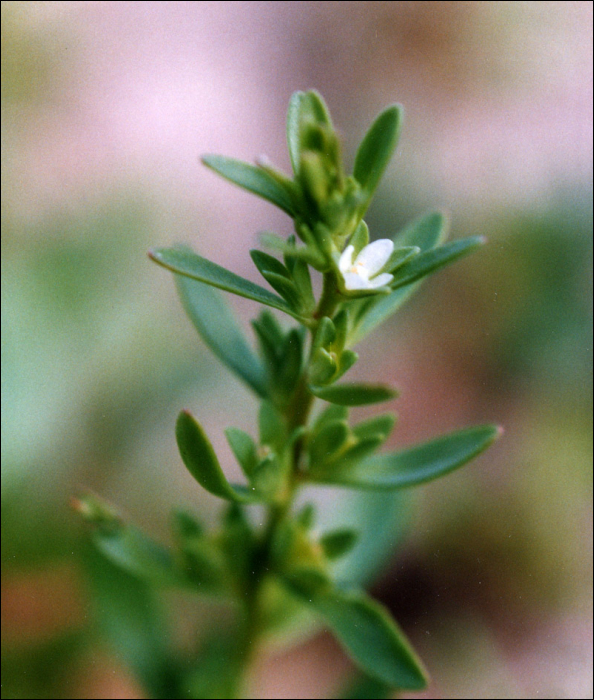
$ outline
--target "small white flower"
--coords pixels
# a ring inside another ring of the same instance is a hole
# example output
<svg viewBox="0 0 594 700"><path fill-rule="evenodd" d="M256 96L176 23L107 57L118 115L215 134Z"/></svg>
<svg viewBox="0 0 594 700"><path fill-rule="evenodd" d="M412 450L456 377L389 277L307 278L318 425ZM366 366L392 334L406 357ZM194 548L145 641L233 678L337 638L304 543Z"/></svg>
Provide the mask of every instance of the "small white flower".
<svg viewBox="0 0 594 700"><path fill-rule="evenodd" d="M393 280L393 275L388 273L377 274L386 264L392 253L394 245L390 239L380 239L364 247L353 262L354 245L350 245L343 251L338 264L339 269L343 276L346 290L359 290L374 289L388 284Z"/></svg>

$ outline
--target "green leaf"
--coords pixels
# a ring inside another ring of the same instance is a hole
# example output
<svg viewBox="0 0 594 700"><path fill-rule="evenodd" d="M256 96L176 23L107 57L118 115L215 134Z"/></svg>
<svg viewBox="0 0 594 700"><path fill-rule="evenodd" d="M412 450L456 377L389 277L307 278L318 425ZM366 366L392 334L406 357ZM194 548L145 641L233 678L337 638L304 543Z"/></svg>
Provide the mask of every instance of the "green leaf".
<svg viewBox="0 0 594 700"><path fill-rule="evenodd" d="M363 248L369 244L369 232L368 227L365 221L361 220L349 241L349 245L353 245L354 249L354 258L360 253Z"/></svg>
<svg viewBox="0 0 594 700"><path fill-rule="evenodd" d="M246 340L232 313L219 292L206 284L180 275L176 275L177 290L185 310L203 340L213 353L261 397L266 396L266 382L263 368L260 361Z"/></svg>
<svg viewBox="0 0 594 700"><path fill-rule="evenodd" d="M352 428L352 432L357 438L362 439L368 438L373 436L380 435L386 438L389 436L396 422L396 415L393 413L388 413L371 418L358 424Z"/></svg>
<svg viewBox="0 0 594 700"><path fill-rule="evenodd" d="M274 233L266 232L262 232L259 237L262 244L268 248L279 252L285 255L293 258L302 260L313 267L317 270L325 270L328 266L325 258L313 244L305 246L298 247L291 245L284 239Z"/></svg>
<svg viewBox="0 0 594 700"><path fill-rule="evenodd" d="M407 639L390 615L386 608L363 593L355 591L345 592L320 585L308 587L301 581L292 579L288 582L290 588L321 615L335 636L353 660L366 674L395 688L410 690L419 690L427 686L428 679L426 672Z"/></svg>
<svg viewBox="0 0 594 700"><path fill-rule="evenodd" d="M143 685L149 697L178 697L172 673L172 662L169 656L169 636L154 588L144 581L115 565L90 544L84 551L84 560L91 584L92 590L90 601L95 609L99 627L116 654L133 672Z"/></svg>
<svg viewBox="0 0 594 700"><path fill-rule="evenodd" d="M397 144L402 118L402 108L397 105L393 105L381 113L376 119L365 136L357 152L353 174L355 178L367 193L367 203L375 190L392 156Z"/></svg>
<svg viewBox="0 0 594 700"><path fill-rule="evenodd" d="M448 224L447 219L443 213L439 212L432 212L414 220L393 238L396 246L409 246L418 247L424 252L431 249L444 242L447 236L447 228Z"/></svg>
<svg viewBox="0 0 594 700"><path fill-rule="evenodd" d="M320 93L315 90L309 90L304 94L305 99L303 104L304 110L309 112L309 117L313 120L327 127L332 128L332 123L328 109L326 104Z"/></svg>
<svg viewBox="0 0 594 700"><path fill-rule="evenodd" d="M281 363L275 381L283 392L288 395L294 390L301 374L301 368L303 360L303 346L304 338L301 332L301 329L293 328L286 334L281 351Z"/></svg>
<svg viewBox="0 0 594 700"><path fill-rule="evenodd" d="M403 266L395 273L394 278L390 286L394 289L413 283L425 276L469 253L485 243L485 239L481 235L451 242L417 255L413 260Z"/></svg>
<svg viewBox="0 0 594 700"><path fill-rule="evenodd" d="M196 591L201 594L215 596L228 595L231 591L228 573L221 551L210 541L204 537L187 538L180 544L181 558L184 568L185 575Z"/></svg>
<svg viewBox="0 0 594 700"><path fill-rule="evenodd" d="M317 416L313 424L313 433L318 432L325 426L334 421L346 421L348 418L348 408L340 405L332 404L333 405L326 406L322 412Z"/></svg>
<svg viewBox="0 0 594 700"><path fill-rule="evenodd" d="M287 143L292 166L295 175L298 175L300 158L300 118L305 92L297 91L290 98L287 115Z"/></svg>
<svg viewBox="0 0 594 700"><path fill-rule="evenodd" d="M257 463L256 445L250 435L237 428L230 427L225 430L225 434L228 442L234 455L242 469L245 475L249 478Z"/></svg>
<svg viewBox="0 0 594 700"><path fill-rule="evenodd" d="M175 567L170 553L167 549L154 542L138 529L128 525L122 524L117 529L106 531L99 529L93 535L93 541L102 554L114 564L131 574L152 584L182 586L187 585L187 581Z"/></svg>
<svg viewBox="0 0 594 700"><path fill-rule="evenodd" d="M362 305L358 314L358 319L352 331L349 336L349 343L353 345L361 341L372 331L379 325L396 312L417 290L420 282L397 289L386 296L379 296L374 297L370 300L363 300Z"/></svg>
<svg viewBox="0 0 594 700"><path fill-rule="evenodd" d="M176 435L178 447L183 461L188 470L200 485L212 494L227 500L247 503L257 500L257 496L248 492L245 487L237 486L229 484L220 466L211 444L200 425L188 411L183 411L179 414L176 426Z"/></svg>
<svg viewBox="0 0 594 700"><path fill-rule="evenodd" d="M402 451L369 458L352 469L340 470L327 473L318 481L331 484L337 484L354 488L387 490L406 488L438 478L465 464L489 447L502 432L497 426L486 425L454 432L431 441Z"/></svg>
<svg viewBox="0 0 594 700"><path fill-rule="evenodd" d="M406 263L419 254L421 249L417 246L412 247L404 247L396 248L392 253L388 261L382 270L385 272L392 273Z"/></svg>
<svg viewBox="0 0 594 700"><path fill-rule="evenodd" d="M340 529L324 534L320 539L320 543L326 557L331 560L339 558L351 550L355 544L357 539L357 533L350 529Z"/></svg>
<svg viewBox="0 0 594 700"><path fill-rule="evenodd" d="M329 402L345 406L357 406L371 404L386 401L394 398L398 395L397 391L384 385L361 384L357 383L347 383L322 387L313 386L309 388L316 397Z"/></svg>
<svg viewBox="0 0 594 700"><path fill-rule="evenodd" d="M266 274L271 273L282 276L289 280L292 279L288 269L277 259L262 251L255 249L250 250L250 255L255 265L262 275L266 278Z"/></svg>
<svg viewBox="0 0 594 700"><path fill-rule="evenodd" d="M338 457L336 466L332 466L332 470L336 469L340 470L349 468L354 465L360 462L371 454L375 452L378 448L385 440L385 435L377 434L361 439ZM332 471L326 470L330 473Z"/></svg>
<svg viewBox="0 0 594 700"><path fill-rule="evenodd" d="M281 451L284 445L287 429L283 417L270 401L263 401L260 407L258 417L260 444L279 448Z"/></svg>
<svg viewBox="0 0 594 700"><path fill-rule="evenodd" d="M204 527L201 522L194 517L191 513L181 509L177 509L172 512L172 526L174 534L177 539L184 540L190 538L196 538L202 536L204 531Z"/></svg>
<svg viewBox="0 0 594 700"><path fill-rule="evenodd" d="M149 257L156 263L174 272L191 278L282 311L296 318L301 318L289 306L286 301L265 289L206 259L188 250L177 248L160 248L149 251Z"/></svg>
<svg viewBox="0 0 594 700"><path fill-rule="evenodd" d="M334 380L336 380L343 376L357 361L359 357L357 353L351 350L345 350L340 354L339 367L338 372Z"/></svg>
<svg viewBox="0 0 594 700"><path fill-rule="evenodd" d="M263 494L268 498L273 498L281 485L284 474L277 457L275 453L269 453L255 467L251 477L251 482L259 493Z"/></svg>
<svg viewBox="0 0 594 700"><path fill-rule="evenodd" d="M315 385L323 385L332 380L338 369L336 361L328 351L323 348L318 348L313 355L309 369L309 378L311 383Z"/></svg>
<svg viewBox="0 0 594 700"><path fill-rule="evenodd" d="M292 274L293 280L303 302L304 312L311 313L315 307L315 299L313 291L309 269L308 265L301 259L294 259L288 258L292 260L293 266Z"/></svg>
<svg viewBox="0 0 594 700"><path fill-rule="evenodd" d="M349 437L349 429L346 422L342 420L326 424L312 439L309 446L309 457L310 469L315 470L333 457L338 451L342 449Z"/></svg>
<svg viewBox="0 0 594 700"><path fill-rule="evenodd" d="M267 200L286 212L289 216L294 217L295 213L291 192L281 184L265 170L244 162L222 156L209 154L202 157L202 162L208 167L235 184Z"/></svg>
<svg viewBox="0 0 594 700"><path fill-rule="evenodd" d="M392 697L393 693L393 688L387 684L381 682L362 673L357 673L340 693L338 697L341 700L381 700Z"/></svg>

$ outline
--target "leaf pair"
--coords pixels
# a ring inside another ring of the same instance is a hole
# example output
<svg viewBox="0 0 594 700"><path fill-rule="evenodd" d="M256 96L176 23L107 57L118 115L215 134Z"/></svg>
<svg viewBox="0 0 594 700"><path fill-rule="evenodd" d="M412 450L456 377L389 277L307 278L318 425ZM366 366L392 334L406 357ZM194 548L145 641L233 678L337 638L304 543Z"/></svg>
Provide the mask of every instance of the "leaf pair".
<svg viewBox="0 0 594 700"><path fill-rule="evenodd" d="M263 451L258 450L252 438L246 433L236 428L227 428L226 435L232 450L248 480L248 486L230 484L225 476L212 446L201 425L188 411L183 411L179 414L176 426L176 438L182 460L190 473L201 486L215 496L239 504L250 504L271 501L282 487L285 474L282 454L286 446L285 428L271 402L263 402L260 414L260 438Z"/></svg>

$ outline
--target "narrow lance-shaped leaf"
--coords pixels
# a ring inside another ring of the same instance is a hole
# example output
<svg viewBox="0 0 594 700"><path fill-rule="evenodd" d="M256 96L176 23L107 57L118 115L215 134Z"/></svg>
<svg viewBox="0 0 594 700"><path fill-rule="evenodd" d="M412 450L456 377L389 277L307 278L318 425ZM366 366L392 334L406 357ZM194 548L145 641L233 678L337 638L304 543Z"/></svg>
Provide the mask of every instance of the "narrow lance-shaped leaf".
<svg viewBox="0 0 594 700"><path fill-rule="evenodd" d="M244 162L222 156L209 154L202 157L202 162L207 166L231 182L271 202L287 213L290 217L294 217L295 213L291 194L287 187L283 187L273 176L263 169Z"/></svg>
<svg viewBox="0 0 594 700"><path fill-rule="evenodd" d="M220 266L188 250L176 248L159 248L149 251L149 257L155 262L177 274L183 275L202 282L282 311L296 318L300 319L299 315L292 310L284 299Z"/></svg>
<svg viewBox="0 0 594 700"><path fill-rule="evenodd" d="M190 473L203 488L213 494L227 500L239 502L252 502L257 500L257 496L252 494L244 487L229 484L222 470L211 444L200 425L188 411L183 411L179 414L176 426L176 438L182 460Z"/></svg>
<svg viewBox="0 0 594 700"><path fill-rule="evenodd" d="M365 136L357 152L353 175L367 193L367 202L375 190L389 162L396 147L402 119L402 107L393 105L381 113L376 119Z"/></svg>
<svg viewBox="0 0 594 700"><path fill-rule="evenodd" d="M390 286L394 289L410 284L469 253L485 243L485 238L481 236L476 236L452 242L425 252L418 255L402 267L395 273L394 278Z"/></svg>
<svg viewBox="0 0 594 700"><path fill-rule="evenodd" d="M176 275L176 287L185 310L201 337L216 356L244 381L260 396L266 396L266 386L265 375L262 365L245 338L231 311L218 291L206 284L180 275Z"/></svg>
<svg viewBox="0 0 594 700"><path fill-rule="evenodd" d="M438 478L465 464L489 447L501 433L501 429L496 426L488 425L458 431L403 451L370 457L353 468L324 474L318 481L322 483L334 484L363 489L377 489L381 490L406 488Z"/></svg>
<svg viewBox="0 0 594 700"><path fill-rule="evenodd" d="M328 402L346 406L357 406L383 402L394 398L399 394L396 390L381 384L375 385L371 384L347 383L320 387L310 387L311 392L317 397Z"/></svg>
<svg viewBox="0 0 594 700"><path fill-rule="evenodd" d="M308 587L297 581L291 580L288 585L308 605L317 611L323 618L335 636L356 664L366 673L378 680L398 689L419 690L426 687L428 678L422 664L403 633L392 618L386 608L363 593L357 591L345 592L328 586Z"/></svg>

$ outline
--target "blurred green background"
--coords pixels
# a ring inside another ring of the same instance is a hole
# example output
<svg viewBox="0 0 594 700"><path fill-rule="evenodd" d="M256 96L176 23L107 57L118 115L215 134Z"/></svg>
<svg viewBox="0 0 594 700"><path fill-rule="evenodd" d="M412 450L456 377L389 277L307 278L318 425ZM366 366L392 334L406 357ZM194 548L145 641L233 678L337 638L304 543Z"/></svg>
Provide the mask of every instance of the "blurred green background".
<svg viewBox="0 0 594 700"><path fill-rule="evenodd" d="M405 544L375 584L374 593L394 610L435 679L424 697L592 698L592 4L588 2L3 2L2 7L2 693L5 698L142 697L142 690L97 630L102 613L83 575L87 533L69 507L70 497L89 487L117 504L134 521L165 542L169 510L179 504L213 516L219 505L197 488L177 457L172 425L184 405L200 417L230 472L235 468L221 433L228 424L253 429L254 399L211 358L183 315L170 276L147 261L147 248L182 241L246 277L258 279L247 254L263 228L289 234L289 222L270 206L224 183L198 164L199 154L213 152L250 160L262 151L288 170L283 117L291 92L315 86L324 96L344 137L347 163L371 119L391 101L404 103L406 118L401 145L368 218L373 237L389 237L411 218L435 206L451 212L453 237L485 233L489 246L428 281L408 307L361 346L360 376L381 376L402 388L393 448L476 422L502 423L506 436L475 464L419 491ZM263 656L255 678L260 697L319 697L337 685L348 664L324 634L304 645ZM217 612L180 600L170 605L175 638L183 649ZM256 306L233 299L246 328Z"/></svg>

